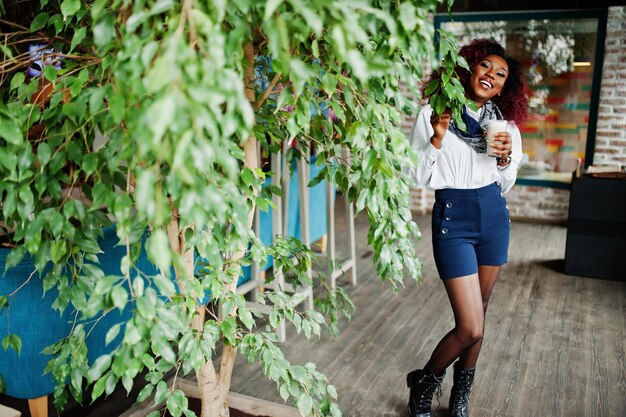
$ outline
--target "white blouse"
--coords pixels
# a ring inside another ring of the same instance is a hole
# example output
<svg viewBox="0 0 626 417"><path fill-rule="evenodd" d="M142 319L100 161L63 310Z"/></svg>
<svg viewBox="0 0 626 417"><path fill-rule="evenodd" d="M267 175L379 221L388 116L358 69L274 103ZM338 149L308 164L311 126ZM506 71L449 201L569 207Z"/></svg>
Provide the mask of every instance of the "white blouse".
<svg viewBox="0 0 626 417"><path fill-rule="evenodd" d="M496 182L499 186L502 192L508 192L514 185L519 164L522 158L521 134L517 126L510 124L507 130L512 136L511 162L506 168L498 167L495 157L488 156L484 153L478 153L454 133L449 130L445 134L440 150L431 145L430 139L434 133L430 120L432 109L429 105L425 105L421 110L415 122L410 139L412 148L417 152L419 159L418 165L407 169L418 187L424 186L433 190L449 188L462 189L471 189L483 187ZM473 117L478 116L470 113Z"/></svg>

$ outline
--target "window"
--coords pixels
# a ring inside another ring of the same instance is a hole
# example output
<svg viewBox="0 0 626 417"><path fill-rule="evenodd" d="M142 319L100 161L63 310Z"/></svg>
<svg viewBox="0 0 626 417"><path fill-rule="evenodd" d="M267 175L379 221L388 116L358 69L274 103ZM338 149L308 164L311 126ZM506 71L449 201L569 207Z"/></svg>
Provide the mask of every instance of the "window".
<svg viewBox="0 0 626 417"><path fill-rule="evenodd" d="M586 166L592 165L603 55L606 27L607 10L582 10L578 11L538 11L534 13L471 13L454 15L452 22L448 15L437 16L434 24L454 34L461 46L479 38L492 38L505 47L507 53L522 62L532 95L530 103L529 120L521 126L524 155L518 176L520 184L568 188L572 172L578 162Z"/></svg>

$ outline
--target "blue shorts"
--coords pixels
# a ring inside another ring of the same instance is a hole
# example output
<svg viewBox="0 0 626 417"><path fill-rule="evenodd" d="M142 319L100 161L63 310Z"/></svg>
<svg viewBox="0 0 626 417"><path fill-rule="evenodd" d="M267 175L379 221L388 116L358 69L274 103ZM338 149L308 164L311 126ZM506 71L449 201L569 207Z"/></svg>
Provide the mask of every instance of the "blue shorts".
<svg viewBox="0 0 626 417"><path fill-rule="evenodd" d="M505 199L497 184L493 184L477 189L444 189L436 191L432 217L432 241L435 262L441 279L448 279L477 273L479 265L487 265L500 266L507 262L510 228L509 214Z"/></svg>

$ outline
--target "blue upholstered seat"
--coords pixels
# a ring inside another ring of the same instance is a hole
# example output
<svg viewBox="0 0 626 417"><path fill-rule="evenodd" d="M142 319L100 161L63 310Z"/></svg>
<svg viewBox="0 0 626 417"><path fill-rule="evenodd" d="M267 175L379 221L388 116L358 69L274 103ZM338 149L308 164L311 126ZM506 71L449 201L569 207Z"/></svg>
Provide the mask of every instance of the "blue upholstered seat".
<svg viewBox="0 0 626 417"><path fill-rule="evenodd" d="M21 337L22 347L19 357L13 349L0 349L0 372L6 383L6 395L18 398L34 398L50 394L54 391L54 381L50 375L42 375L50 357L41 353L44 348L67 336L71 329L71 317L67 308L62 315L50 308L57 295L56 290L50 290L44 296L41 277L36 272L33 258L27 256L20 264L6 272L0 279L0 294L6 296L17 289L33 274L30 280L9 300L9 308L0 313L0 339L7 335L8 331ZM0 269L4 271L7 256L11 249L0 248Z"/></svg>
<svg viewBox="0 0 626 417"><path fill-rule="evenodd" d="M0 295L8 295L19 287L33 274L30 280L9 301L11 310L5 309L0 316L0 339L6 335L10 325L11 333L18 334L22 341L22 348L19 357L13 349L0 350L0 373L3 377L7 386L6 394L13 397L26 399L35 398L51 394L54 390L54 381L50 374L44 375L44 370L51 357L42 353L44 348L68 336L72 328L73 318L71 305L61 314L52 309L52 304L56 298L57 292L53 289L43 295L42 278L35 271L34 260L28 255L20 264L6 272L0 279ZM109 352L120 343L123 332L109 345L105 344L106 333L113 325L127 320L132 312L130 304L122 313L117 310L112 311L99 321L87 339L88 359L91 364L98 357ZM114 227L106 227L99 243L102 253L98 254L99 264L105 275L120 275L120 262L126 251L125 246L117 246L118 240ZM147 261L146 253L142 250L137 267L147 273L155 268ZM4 271L6 258L11 249L0 248L0 269Z"/></svg>

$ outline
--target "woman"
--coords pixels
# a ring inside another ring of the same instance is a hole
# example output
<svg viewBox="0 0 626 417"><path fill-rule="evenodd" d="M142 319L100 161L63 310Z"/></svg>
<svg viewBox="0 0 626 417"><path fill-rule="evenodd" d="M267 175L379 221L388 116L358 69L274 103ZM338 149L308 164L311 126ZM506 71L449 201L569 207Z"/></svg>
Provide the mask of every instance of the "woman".
<svg viewBox="0 0 626 417"><path fill-rule="evenodd" d="M477 40L459 50L473 72L457 69L467 97L477 105L478 112L466 106L462 114L467 130L461 130L447 111L440 115L435 114L430 106L424 106L417 118L411 137L412 146L420 156L419 165L408 170L419 186L424 186L436 190L432 218L433 251L436 265L448 295L455 319L455 327L438 343L425 367L409 372L407 379L410 395L408 410L410 417L429 417L433 395L439 388L448 366L458 359L454 367L454 381L450 399L450 417L468 417L468 400L484 331L484 319L490 295L500 268L507 260L510 226L504 195L514 185L518 165L522 157L520 132L514 124L523 122L527 117L528 93L519 62L506 56L501 45L489 40ZM497 132L492 148L497 157L487 156L484 132L490 119L504 119L510 122L506 132Z"/></svg>

